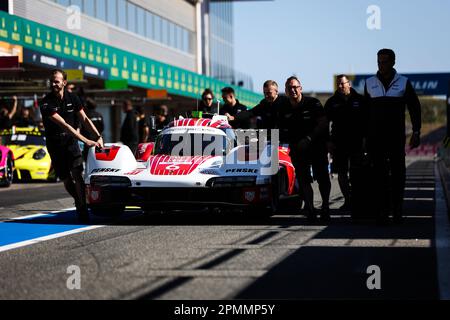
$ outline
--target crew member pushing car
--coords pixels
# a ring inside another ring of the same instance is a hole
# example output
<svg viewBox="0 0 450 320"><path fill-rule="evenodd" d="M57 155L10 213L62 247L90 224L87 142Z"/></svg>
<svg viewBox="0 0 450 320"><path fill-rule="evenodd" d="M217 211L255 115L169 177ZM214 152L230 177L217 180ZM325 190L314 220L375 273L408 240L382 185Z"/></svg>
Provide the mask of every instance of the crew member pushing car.
<svg viewBox="0 0 450 320"><path fill-rule="evenodd" d="M85 221L89 218L85 196L85 186L82 175L83 167L83 161L81 152L77 140L81 141L90 147L103 147L103 140L101 136L90 119L86 116L80 99L74 94L67 91L67 75L63 70L55 69L51 75L51 92L45 96L41 103L40 108L43 120L47 142L47 148L57 175L62 180L67 191L74 199L78 216L81 221ZM87 139L74 128L77 123L77 117L81 124L95 136L94 140Z"/></svg>

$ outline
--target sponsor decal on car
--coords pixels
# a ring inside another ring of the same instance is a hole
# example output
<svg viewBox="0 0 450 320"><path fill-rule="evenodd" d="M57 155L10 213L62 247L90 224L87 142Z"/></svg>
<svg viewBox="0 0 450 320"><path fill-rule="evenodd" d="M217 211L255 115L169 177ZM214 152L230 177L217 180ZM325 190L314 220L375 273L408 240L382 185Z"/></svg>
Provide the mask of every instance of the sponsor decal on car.
<svg viewBox="0 0 450 320"><path fill-rule="evenodd" d="M241 168L237 169L228 169L227 168L226 173L251 173L256 174L258 173L258 169Z"/></svg>
<svg viewBox="0 0 450 320"><path fill-rule="evenodd" d="M94 169L90 172L93 174L94 173L117 173L121 171L120 169L106 168L96 168L98 169Z"/></svg>
<svg viewBox="0 0 450 320"><path fill-rule="evenodd" d="M244 196L246 201L251 202L253 202L254 201L256 196L256 192L254 191L249 191L245 192Z"/></svg>

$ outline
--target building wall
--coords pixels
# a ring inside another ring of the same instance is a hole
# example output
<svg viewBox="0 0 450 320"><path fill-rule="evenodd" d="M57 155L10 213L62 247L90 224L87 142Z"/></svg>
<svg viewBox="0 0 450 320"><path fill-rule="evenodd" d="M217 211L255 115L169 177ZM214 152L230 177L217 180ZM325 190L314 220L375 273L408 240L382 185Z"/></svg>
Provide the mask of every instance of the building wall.
<svg viewBox="0 0 450 320"><path fill-rule="evenodd" d="M211 76L229 83L235 82L234 69L234 59L233 10L233 4L230 2L221 2L217 3L209 3L210 49L210 54L211 62L210 66L211 70L210 72Z"/></svg>
<svg viewBox="0 0 450 320"><path fill-rule="evenodd" d="M210 59L208 67L211 76L234 85L242 86L246 89L253 91L253 81L250 76L236 70L234 66L234 33L233 29L234 21L234 6L233 2L227 2L211 2L206 4L207 8L206 10L208 14L207 20L209 36L208 39L208 55Z"/></svg>
<svg viewBox="0 0 450 320"><path fill-rule="evenodd" d="M175 22L192 31L195 32L195 6L189 3L184 0L150 0L152 1L144 0L129 0L132 2L140 6L149 10L158 15L165 17L170 20Z"/></svg>
<svg viewBox="0 0 450 320"><path fill-rule="evenodd" d="M82 14L81 17L81 29L69 29L67 25L68 14L66 12L66 7L58 4L50 0L14 0L14 14L21 17L59 29L96 41L165 63L195 72L197 71L195 51L195 36L190 35L190 45L193 49L189 53L181 50L176 49L112 25L95 18ZM154 0L150 1L142 0L131 0L134 4L138 5L187 29L195 35L195 7L184 0Z"/></svg>

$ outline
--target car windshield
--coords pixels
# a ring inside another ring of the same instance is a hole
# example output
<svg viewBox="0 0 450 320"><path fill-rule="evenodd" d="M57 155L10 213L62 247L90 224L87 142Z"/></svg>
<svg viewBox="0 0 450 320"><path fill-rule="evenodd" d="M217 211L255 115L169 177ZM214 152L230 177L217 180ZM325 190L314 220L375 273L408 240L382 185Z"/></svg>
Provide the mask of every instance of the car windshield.
<svg viewBox="0 0 450 320"><path fill-rule="evenodd" d="M0 136L0 140L2 145L17 145L21 146L32 145L37 145L44 146L46 145L46 141L44 136L39 134L35 134L31 135L26 133L17 133L15 134L1 134Z"/></svg>
<svg viewBox="0 0 450 320"><path fill-rule="evenodd" d="M157 139L155 147L155 154L158 155L187 156L221 156L226 154L227 150L227 137L220 135L198 133L181 133L179 134L172 133L168 134L161 134Z"/></svg>

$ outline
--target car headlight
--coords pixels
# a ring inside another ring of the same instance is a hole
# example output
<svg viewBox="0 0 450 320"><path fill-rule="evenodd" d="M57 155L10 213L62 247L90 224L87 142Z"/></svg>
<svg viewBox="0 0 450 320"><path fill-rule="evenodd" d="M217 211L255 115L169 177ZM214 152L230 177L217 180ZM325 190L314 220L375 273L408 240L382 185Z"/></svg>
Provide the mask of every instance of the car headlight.
<svg viewBox="0 0 450 320"><path fill-rule="evenodd" d="M218 169L223 165L223 161L221 160L217 160L213 162L208 166L208 168L213 169Z"/></svg>
<svg viewBox="0 0 450 320"><path fill-rule="evenodd" d="M218 160L216 161L215 161L209 165L198 169L200 174L212 175L216 175L220 174L220 168L222 167L223 163L223 161Z"/></svg>
<svg viewBox="0 0 450 320"><path fill-rule="evenodd" d="M43 159L46 155L47 154L45 150L44 149L40 149L36 151L33 155L33 159L35 160L39 160Z"/></svg>
<svg viewBox="0 0 450 320"><path fill-rule="evenodd" d="M218 175L220 174L220 170L219 169L211 168L202 168L204 169L199 169L199 173L201 174L210 175Z"/></svg>

